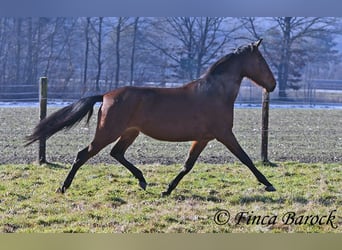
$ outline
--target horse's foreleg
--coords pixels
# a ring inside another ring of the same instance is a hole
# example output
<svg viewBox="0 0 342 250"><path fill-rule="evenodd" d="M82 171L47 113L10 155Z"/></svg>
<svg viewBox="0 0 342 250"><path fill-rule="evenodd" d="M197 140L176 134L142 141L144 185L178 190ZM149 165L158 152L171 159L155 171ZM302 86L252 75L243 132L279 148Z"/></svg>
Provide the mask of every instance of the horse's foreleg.
<svg viewBox="0 0 342 250"><path fill-rule="evenodd" d="M134 141L139 134L139 131L135 130L126 130L115 145L111 151L110 155L123 165L139 180L139 184L141 188L145 190L147 185L147 184L142 172L131 163L127 161L124 155L127 149Z"/></svg>
<svg viewBox="0 0 342 250"><path fill-rule="evenodd" d="M198 157L205 147L207 145L208 141L195 141L192 145L192 146L190 150L189 155L184 166L180 172L175 178L169 185L167 190L161 194L163 196L171 195L170 194L176 187L180 181L186 174L190 172L194 165Z"/></svg>
<svg viewBox="0 0 342 250"><path fill-rule="evenodd" d="M273 186L266 178L255 166L249 157L242 148L239 144L235 137L233 133L232 132L222 138L217 138L220 142L224 144L238 159L250 169L257 179L260 182L266 186L265 190L268 191L276 191L276 190Z"/></svg>

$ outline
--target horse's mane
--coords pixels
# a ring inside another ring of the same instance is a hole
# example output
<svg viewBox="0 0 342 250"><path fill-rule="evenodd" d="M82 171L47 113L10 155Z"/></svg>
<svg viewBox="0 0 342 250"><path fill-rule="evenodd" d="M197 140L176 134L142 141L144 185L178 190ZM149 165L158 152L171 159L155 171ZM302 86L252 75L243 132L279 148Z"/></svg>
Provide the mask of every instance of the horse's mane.
<svg viewBox="0 0 342 250"><path fill-rule="evenodd" d="M237 48L231 53L228 54L219 59L219 60L212 65L210 67L205 74L206 75L214 75L222 73L225 68L226 70L226 64L229 63L234 58L239 55L244 54L244 53L253 51L254 48L252 43L248 45L244 45Z"/></svg>

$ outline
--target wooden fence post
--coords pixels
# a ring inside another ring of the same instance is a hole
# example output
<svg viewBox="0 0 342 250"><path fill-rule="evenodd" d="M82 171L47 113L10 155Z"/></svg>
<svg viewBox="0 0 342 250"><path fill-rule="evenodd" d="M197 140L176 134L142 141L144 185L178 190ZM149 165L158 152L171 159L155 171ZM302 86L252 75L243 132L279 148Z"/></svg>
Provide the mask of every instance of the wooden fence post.
<svg viewBox="0 0 342 250"><path fill-rule="evenodd" d="M40 101L39 116L40 120L42 120L46 117L47 113L47 89L48 81L47 77L42 77L40 78L39 89L39 103ZM46 162L46 138L43 138L39 140L39 154L38 158L39 164L47 163Z"/></svg>
<svg viewBox="0 0 342 250"><path fill-rule="evenodd" d="M265 90L263 91L262 106L262 121L261 140L261 159L264 164L268 164L270 163L268 159L268 139L269 119L269 101L270 103L269 93Z"/></svg>

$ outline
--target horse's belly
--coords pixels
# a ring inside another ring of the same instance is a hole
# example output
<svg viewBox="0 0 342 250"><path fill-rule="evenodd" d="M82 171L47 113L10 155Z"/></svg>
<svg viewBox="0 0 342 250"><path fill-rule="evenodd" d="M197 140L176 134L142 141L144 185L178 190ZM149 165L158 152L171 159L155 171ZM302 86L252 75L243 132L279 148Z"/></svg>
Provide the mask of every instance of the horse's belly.
<svg viewBox="0 0 342 250"><path fill-rule="evenodd" d="M213 139L215 134L215 130L219 121L220 117L217 117L217 113L218 105L196 96L184 93L177 95L173 93L159 93L159 95L155 94L142 98L136 110L132 116L130 125L138 128L143 133L158 140L175 141L191 141L196 140Z"/></svg>
<svg viewBox="0 0 342 250"><path fill-rule="evenodd" d="M152 122L147 122L140 127L140 131L145 134L151 137L159 140L172 141L187 141L202 140L204 139L209 140L214 138L213 134L210 130L206 124L186 119L182 120L175 120L161 119L159 120L155 120Z"/></svg>
<svg viewBox="0 0 342 250"><path fill-rule="evenodd" d="M210 140L214 138L212 138L207 136L191 134L187 133L189 134L182 133L184 134L178 133L160 133L160 131L143 131L141 132L148 136L158 140L174 142L196 141L201 140Z"/></svg>

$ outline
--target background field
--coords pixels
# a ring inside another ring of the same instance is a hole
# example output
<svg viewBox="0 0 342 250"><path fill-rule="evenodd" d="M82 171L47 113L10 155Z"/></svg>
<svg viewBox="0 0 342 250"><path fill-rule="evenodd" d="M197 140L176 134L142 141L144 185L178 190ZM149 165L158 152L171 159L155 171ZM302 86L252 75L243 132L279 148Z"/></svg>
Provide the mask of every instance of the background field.
<svg viewBox="0 0 342 250"><path fill-rule="evenodd" d="M24 136L30 133L37 121L37 108L0 108L0 153L0 231L5 232L342 232L342 222L341 215L342 195L341 191L342 171L342 111L338 110L271 109L270 118L270 136L269 157L278 167L258 166L278 190L274 193L266 193L247 168L239 163L226 149L216 142L212 142L204 151L193 171L187 175L170 197L161 198L160 194L182 166L189 148L189 143L170 143L156 141L141 135L129 150L127 157L143 171L149 185L146 193L138 187L137 182L125 168L117 164L109 155L110 147L106 148L79 171L71 187L65 195L54 194L56 189L64 179L69 170L70 165L78 150L87 145L92 138L95 125L95 115L89 127L83 123L67 132L57 134L48 141L47 160L54 163L40 166L34 163L37 156L37 144L26 148L22 147ZM241 144L254 161L258 162L260 151L260 109L235 109L235 133ZM328 225L284 225L280 217L287 212L293 211L300 215L327 215L336 208L335 229ZM241 211L247 211L255 215L277 215L278 219L276 225L258 225L236 224L233 217ZM221 209L229 210L232 218L228 224L220 226L214 223L214 214Z"/></svg>
<svg viewBox="0 0 342 250"><path fill-rule="evenodd" d="M314 109L270 109L269 158L273 161L297 161L305 163L321 162L325 163L342 162L342 110ZM32 132L33 128L38 123L38 110L34 108L0 108L0 150L1 154L0 164L12 163L13 164L34 162L37 157L37 145L24 148L23 143L24 137ZM128 151L127 158L138 164L171 164L182 163L185 159L191 143L176 143L162 142L140 135ZM47 161L68 164L72 162L78 151L84 148L93 138L97 115L93 115L90 125L86 127L83 121L76 127L68 131L59 133L50 138L47 143ZM261 108L253 109L235 109L235 120L234 131L241 145L254 161L260 159L260 148L261 140L260 136ZM203 152L200 157L199 162L208 163L224 163L236 161L234 157L227 151L225 147L213 140ZM111 147L108 147L92 159L88 163L115 163L109 155ZM53 112L57 108L49 108L49 112Z"/></svg>

